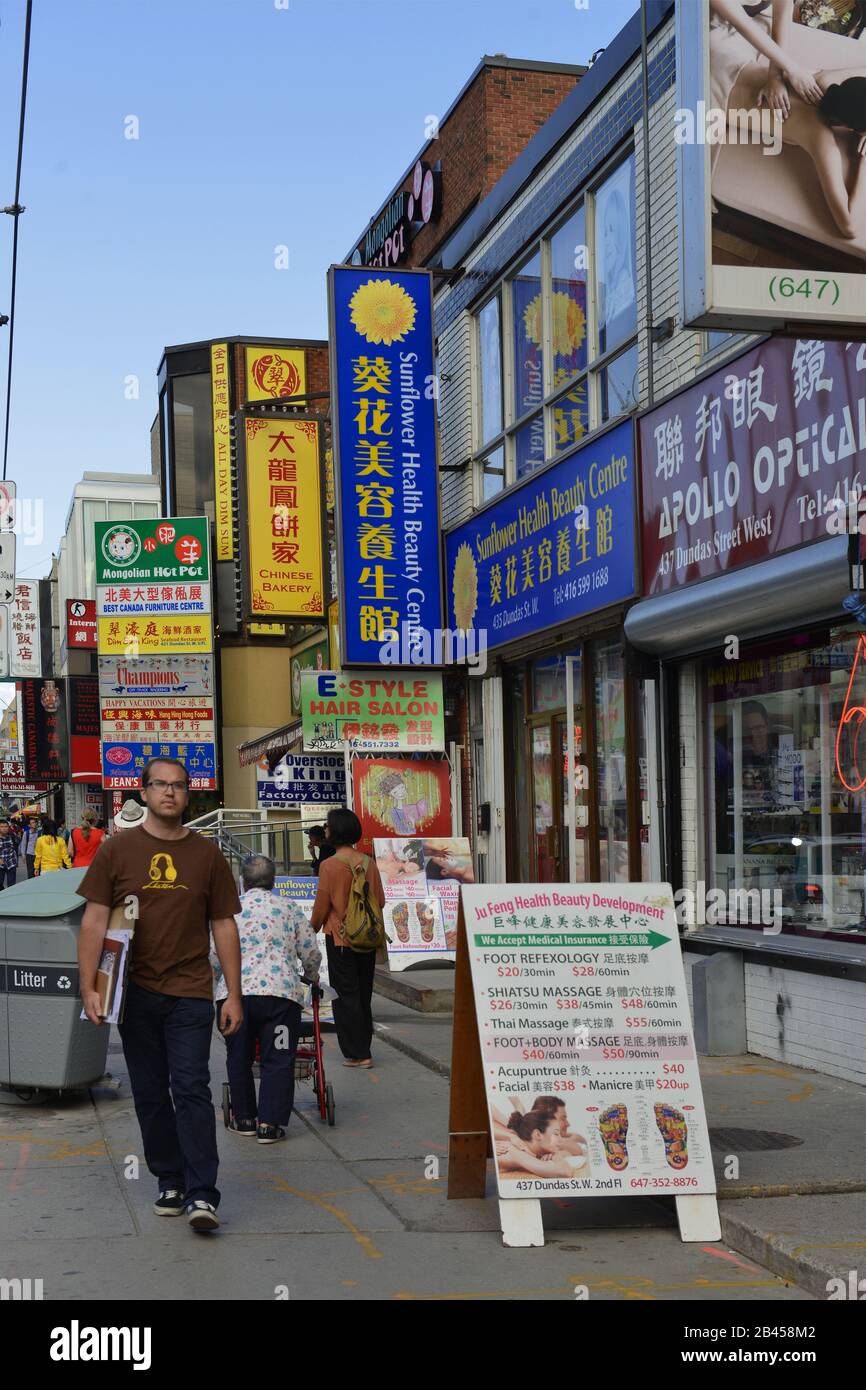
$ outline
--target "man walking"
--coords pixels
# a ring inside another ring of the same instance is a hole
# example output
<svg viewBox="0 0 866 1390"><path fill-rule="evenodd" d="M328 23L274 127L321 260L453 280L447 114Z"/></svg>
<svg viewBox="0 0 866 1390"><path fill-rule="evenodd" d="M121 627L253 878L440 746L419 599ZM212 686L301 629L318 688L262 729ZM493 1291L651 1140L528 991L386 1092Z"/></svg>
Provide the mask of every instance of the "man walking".
<svg viewBox="0 0 866 1390"><path fill-rule="evenodd" d="M154 1212L161 1216L185 1215L195 1231L209 1231L218 1226L217 1151L215 1118L209 1083L209 1055L213 1018L213 978L209 958L209 922L228 992L220 1018L223 1035L235 1034L242 1024L240 943L234 917L241 905L228 864L215 844L185 827L181 822L188 800L188 777L182 761L155 758L142 770L142 796L148 812L147 823L105 840L77 890L87 901L79 939L80 992L88 1019L101 1023L95 980L111 909L134 900L137 910L123 1022L119 1028L148 1167L160 1185Z"/></svg>
<svg viewBox="0 0 866 1390"><path fill-rule="evenodd" d="M11 831L9 820L2 816L0 820L0 889L13 886L16 882L18 861L18 843Z"/></svg>
<svg viewBox="0 0 866 1390"><path fill-rule="evenodd" d="M36 845L40 835L38 818L32 814L28 819L23 836L23 846L28 878L33 878L35 874L35 867Z"/></svg>

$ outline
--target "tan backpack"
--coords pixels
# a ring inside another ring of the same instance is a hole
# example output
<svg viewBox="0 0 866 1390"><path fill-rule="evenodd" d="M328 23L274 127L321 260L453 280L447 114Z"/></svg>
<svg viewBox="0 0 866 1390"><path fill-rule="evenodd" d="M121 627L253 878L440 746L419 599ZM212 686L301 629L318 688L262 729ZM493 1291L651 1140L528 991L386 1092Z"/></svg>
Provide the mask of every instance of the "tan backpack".
<svg viewBox="0 0 866 1390"><path fill-rule="evenodd" d="M375 952L387 942L382 910L371 894L366 875L370 857L365 856L351 869L352 879L346 915L343 925L343 936L350 949L359 953Z"/></svg>

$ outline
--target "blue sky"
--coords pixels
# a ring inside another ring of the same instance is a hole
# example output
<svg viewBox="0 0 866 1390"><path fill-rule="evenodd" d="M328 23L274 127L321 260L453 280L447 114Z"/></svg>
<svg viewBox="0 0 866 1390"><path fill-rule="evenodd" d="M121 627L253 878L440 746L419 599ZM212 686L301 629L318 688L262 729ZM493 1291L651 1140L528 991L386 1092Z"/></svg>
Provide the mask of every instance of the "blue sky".
<svg viewBox="0 0 866 1390"><path fill-rule="evenodd" d="M579 64L612 39L638 7L638 0L590 0L586 9L565 0L183 0L34 0L23 176L9 475L45 501L45 540L18 549L18 573L43 576L59 541L73 485L87 469L149 472L149 430L157 405L155 374L164 345L233 334L326 337L326 267L342 258L423 143L425 117L445 111L484 53ZM0 11L0 207L13 199L24 13L24 0L7 0ZM8 312L12 222L0 217L0 312ZM0 329L0 398L5 408L7 328ZM289 247L289 270L274 269L274 247ZM139 399L125 399L126 378L139 380ZM139 139L124 138L129 116L139 120Z"/></svg>

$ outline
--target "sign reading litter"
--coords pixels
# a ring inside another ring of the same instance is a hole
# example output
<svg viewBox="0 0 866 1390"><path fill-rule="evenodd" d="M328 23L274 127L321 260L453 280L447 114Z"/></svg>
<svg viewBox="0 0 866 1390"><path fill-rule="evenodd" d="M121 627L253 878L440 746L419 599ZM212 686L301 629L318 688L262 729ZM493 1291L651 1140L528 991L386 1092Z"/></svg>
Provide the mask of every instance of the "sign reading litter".
<svg viewBox="0 0 866 1390"><path fill-rule="evenodd" d="M398 676L383 677L377 673L358 672L352 673L305 671L301 673L301 700L304 749L308 751L338 751L347 746L359 751L382 752L391 750L444 751L444 718L442 676L437 674L415 677L405 672Z"/></svg>
<svg viewBox="0 0 866 1390"><path fill-rule="evenodd" d="M664 884L486 885L461 889L500 1197L715 1193L716 1189L671 889Z"/></svg>

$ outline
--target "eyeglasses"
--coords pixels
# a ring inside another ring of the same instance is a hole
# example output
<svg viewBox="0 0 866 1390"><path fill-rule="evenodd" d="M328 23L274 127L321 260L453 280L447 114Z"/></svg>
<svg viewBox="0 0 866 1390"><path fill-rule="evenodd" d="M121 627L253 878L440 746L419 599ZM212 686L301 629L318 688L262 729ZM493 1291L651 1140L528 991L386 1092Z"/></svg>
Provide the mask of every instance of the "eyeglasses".
<svg viewBox="0 0 866 1390"><path fill-rule="evenodd" d="M159 779L153 779L146 784L148 788L153 788L160 792L172 791L173 792L186 792L188 785L186 781L178 781L170 782Z"/></svg>

